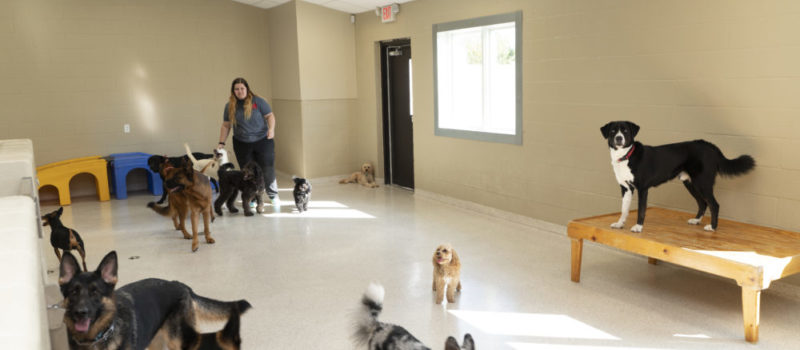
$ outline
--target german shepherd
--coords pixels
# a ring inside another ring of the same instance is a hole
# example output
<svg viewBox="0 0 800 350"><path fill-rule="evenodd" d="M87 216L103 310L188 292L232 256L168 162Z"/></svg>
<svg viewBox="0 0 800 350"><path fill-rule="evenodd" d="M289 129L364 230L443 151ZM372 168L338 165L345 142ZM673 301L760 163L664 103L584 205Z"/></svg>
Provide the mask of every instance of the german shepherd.
<svg viewBox="0 0 800 350"><path fill-rule="evenodd" d="M200 334L192 327L188 324L184 323L181 330L182 341L181 346L181 350L237 350L241 348L240 325L240 314L246 310L240 311L237 306L232 312L228 320L223 329L217 332ZM249 307L249 304L243 306Z"/></svg>
<svg viewBox="0 0 800 350"><path fill-rule="evenodd" d="M149 157L147 161L150 170L161 175L161 171L163 167L180 167L184 162L191 161L187 155L173 157L169 157L165 155L154 155ZM192 152L192 157L198 160L213 158L216 155L197 152ZM166 200L168 193L166 190L166 180L161 176L164 190L161 197L157 202L159 204L163 204ZM219 189L215 179L210 180L215 183L213 184Z"/></svg>
<svg viewBox="0 0 800 350"><path fill-rule="evenodd" d="M185 239L192 239L192 252L196 251L198 247L198 217L201 213L203 217L205 238L207 243L212 244L216 242L211 236L209 227L214 218L212 210L212 193L209 178L193 170L191 162L184 162L181 167L163 167L161 173L166 185L165 190L170 192L168 207L161 207L152 201L146 205L161 215L171 217L176 230L181 230ZM187 212L191 212L192 235L189 235L185 227L185 220Z"/></svg>
<svg viewBox="0 0 800 350"><path fill-rule="evenodd" d="M63 212L63 206L58 209L41 217L43 226L50 226L51 228L50 242L60 263L62 256L59 249L66 251L77 250L82 259L83 267L83 271L88 271L85 262L85 250L84 243L78 232L65 226L61 223L60 218Z"/></svg>
<svg viewBox="0 0 800 350"><path fill-rule="evenodd" d="M118 263L116 251L112 251L105 256L94 272L80 272L76 259L68 252L64 254L59 271L59 284L64 300L62 305L65 309L64 322L67 328L70 349L123 350L142 350L149 346L158 333L165 335L170 345L183 348L184 333L190 329L194 330L198 322L225 321L236 315L239 310L247 310L251 305L245 300L225 302L196 295L191 288L179 282L151 278L131 283L116 290Z"/></svg>

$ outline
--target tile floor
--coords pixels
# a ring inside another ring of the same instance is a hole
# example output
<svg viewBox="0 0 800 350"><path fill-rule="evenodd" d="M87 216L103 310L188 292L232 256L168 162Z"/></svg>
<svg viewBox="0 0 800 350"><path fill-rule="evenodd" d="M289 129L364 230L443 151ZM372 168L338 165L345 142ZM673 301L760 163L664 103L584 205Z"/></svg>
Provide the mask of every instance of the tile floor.
<svg viewBox="0 0 800 350"><path fill-rule="evenodd" d="M239 214L217 217L211 228L217 244L202 244L196 253L190 252L190 243L174 230L170 221L144 206L157 198L145 193L132 193L128 199L99 202L91 198L78 199L64 210L63 222L81 233L86 243L88 267L94 269L104 254L113 249L120 255L119 285L147 277L179 280L191 286L198 294L219 299L247 299L255 307L243 316L242 336L244 349L356 349L349 337L353 330L352 318L364 290L370 281L379 281L387 288L382 321L400 324L433 349L442 349L446 336L453 335L460 339L466 331L475 337L478 349L763 349L800 349L800 299L767 290L762 295L760 342L755 346L744 342L739 288L734 282L667 264L649 265L644 258L587 243L584 247L582 279L578 284L570 282L570 243L566 236L508 222L420 196L406 190L386 186L375 189L325 182L315 184L309 212L297 214L289 188L281 189L282 206L251 218ZM450 241L461 256L463 290L454 304L435 306L431 289L431 256L436 245ZM48 269L57 270L57 261L46 239L42 249ZM279 184L286 188L292 180L279 177ZM43 213L58 208L51 205L42 207ZM51 283L56 281L57 271L48 276Z"/></svg>

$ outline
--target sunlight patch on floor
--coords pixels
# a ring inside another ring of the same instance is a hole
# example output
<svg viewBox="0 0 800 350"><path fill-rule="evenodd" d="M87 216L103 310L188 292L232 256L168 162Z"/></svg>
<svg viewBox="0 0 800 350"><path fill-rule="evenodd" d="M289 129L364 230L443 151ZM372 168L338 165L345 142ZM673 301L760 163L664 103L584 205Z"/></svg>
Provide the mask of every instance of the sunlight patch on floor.
<svg viewBox="0 0 800 350"><path fill-rule="evenodd" d="M673 335L674 337L683 338L703 339L711 339L711 337L707 335L703 334L675 334Z"/></svg>
<svg viewBox="0 0 800 350"><path fill-rule="evenodd" d="M629 350L636 349L659 350L666 348L660 348L621 346L598 346L582 344L578 345L564 345L545 343L526 343L508 342L507 345L515 350L579 350L577 349L586 350Z"/></svg>
<svg viewBox="0 0 800 350"><path fill-rule="evenodd" d="M516 336L529 336L555 338L600 339L607 340L619 340L619 338L565 315L551 314L516 313L477 311L449 310L450 313L485 332L490 334Z"/></svg>
<svg viewBox="0 0 800 350"><path fill-rule="evenodd" d="M267 217L275 217L298 218L331 218L354 219L373 219L376 217L355 209L308 209L310 210L299 214L295 208L292 212L265 213L260 215ZM264 211L269 211L269 208Z"/></svg>

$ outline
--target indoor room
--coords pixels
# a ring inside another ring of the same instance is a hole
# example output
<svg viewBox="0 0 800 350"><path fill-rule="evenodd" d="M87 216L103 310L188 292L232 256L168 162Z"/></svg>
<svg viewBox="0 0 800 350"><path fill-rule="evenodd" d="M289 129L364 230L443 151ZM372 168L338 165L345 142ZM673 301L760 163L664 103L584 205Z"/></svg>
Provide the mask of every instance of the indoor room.
<svg viewBox="0 0 800 350"><path fill-rule="evenodd" d="M0 263L8 280L1 284L0 349L506 349L517 350L794 349L800 342L800 146L800 1L452 0L2 0L0 4L0 214L3 221Z"/></svg>

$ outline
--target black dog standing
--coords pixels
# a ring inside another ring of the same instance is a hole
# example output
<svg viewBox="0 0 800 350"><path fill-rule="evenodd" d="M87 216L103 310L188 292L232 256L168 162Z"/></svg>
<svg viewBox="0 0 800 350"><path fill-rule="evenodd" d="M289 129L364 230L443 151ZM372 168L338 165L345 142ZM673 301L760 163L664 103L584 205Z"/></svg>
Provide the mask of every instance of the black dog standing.
<svg viewBox="0 0 800 350"><path fill-rule="evenodd" d="M87 271L85 260L85 252L84 243L81 237L75 230L65 227L59 219L63 212L63 207L61 207L57 210L42 216L42 225L51 227L50 241L59 260L59 262L63 259L59 248L65 251L77 250L82 259L84 271Z"/></svg>
<svg viewBox="0 0 800 350"><path fill-rule="evenodd" d="M310 199L312 187L310 183L306 179L297 177L293 177L293 181L295 182L295 186L293 192L295 203L298 210L301 213L307 210L308 203Z"/></svg>
<svg viewBox="0 0 800 350"><path fill-rule="evenodd" d="M249 204L255 199L257 203L257 213L263 213L263 197L266 193L266 189L261 168L253 160L243 166L241 171L233 170L233 164L229 163L223 164L218 171L219 182L221 189L220 194L214 203L214 209L218 216L222 216L222 204L226 205L230 213L237 213L238 209L235 208L234 204L237 195L241 190L241 196L244 213L245 216L254 216Z"/></svg>
<svg viewBox="0 0 800 350"><path fill-rule="evenodd" d="M704 140L698 140L655 146L647 146L633 139L639 131L639 126L629 121L614 121L601 127L601 133L607 141L616 178L621 187L622 195L622 207L620 219L611 225L612 228L622 228L627 217L634 190L638 190L638 213L637 224L630 229L634 232L641 232L645 218L648 190L675 178L679 178L697 202L698 210L695 218L688 220L689 224L698 225L707 208L711 209L711 223L703 228L707 231L716 231L718 222L719 205L713 194L713 188L717 174L732 176L744 175L755 167L755 161L748 155L742 155L734 159L727 159L718 147Z"/></svg>

